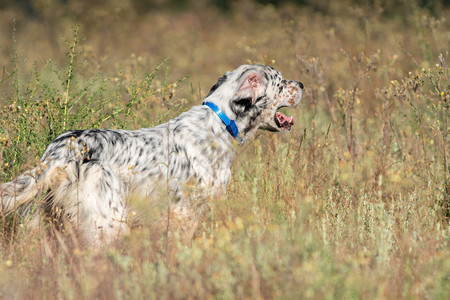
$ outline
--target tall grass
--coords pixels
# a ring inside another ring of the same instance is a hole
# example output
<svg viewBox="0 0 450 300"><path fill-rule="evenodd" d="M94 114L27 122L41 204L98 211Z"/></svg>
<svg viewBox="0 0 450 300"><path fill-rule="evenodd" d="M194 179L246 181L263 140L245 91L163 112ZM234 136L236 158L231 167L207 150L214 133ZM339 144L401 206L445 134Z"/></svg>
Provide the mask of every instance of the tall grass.
<svg viewBox="0 0 450 300"><path fill-rule="evenodd" d="M30 65L21 55L36 56L25 47L35 39L17 25L12 44L12 62L6 65L1 85L1 177L4 182L37 162L49 141L67 129L93 127L138 128L166 121L191 105L198 103L218 77L227 70L247 61L271 65L281 70L286 78L301 80L306 87L303 101L294 113L296 125L290 134L258 133L255 139L239 148L226 196L210 200L208 212L189 247L176 240L172 246L150 223L99 252L82 245L69 231L58 235L44 228L31 232L19 224L14 232L4 236L0 258L0 289L3 298L253 298L391 298L419 298L448 299L450 282L448 130L450 86L448 65L448 10L443 9L440 17L433 16L410 1L404 2L406 18L387 16L377 9L367 10L363 7L342 8L324 15L309 8L261 6L246 0L224 17L204 4L198 4L209 13L198 16L193 9L185 12L158 11L133 17L136 13L123 1L119 15L128 22L118 22L118 15L107 16L95 9L82 19L83 24L97 25L96 30L73 27L70 40L61 43L62 50L52 54L55 60L44 60ZM63 15L53 26L64 33L72 19ZM114 34L94 21L101 16ZM45 38L45 30L36 30L38 35ZM51 42L48 51L55 51L55 43ZM108 50L105 44L118 46Z"/></svg>
<svg viewBox="0 0 450 300"><path fill-rule="evenodd" d="M13 51L11 56L13 68L1 82L4 88L3 101L7 104L2 107L2 118L0 122L1 141L6 146L3 150L4 172L1 179L6 180L18 171L26 161L25 157L27 153L36 156L40 156L51 141L63 132L77 128L96 128L100 127L121 128L131 124L132 120L139 120L138 109L158 101L158 94L163 96L177 84L160 83L156 86L152 84L160 68L164 66L164 61L153 69L150 73L139 74L138 70L127 70L119 69L117 74L113 77L89 70L89 62L85 60L83 50L80 46L79 31L79 25L73 29L72 41L64 40L68 49L66 53L67 62L65 67L59 67L49 59L40 64L34 63L31 80L23 81L21 72L25 59L21 58L15 45L15 27L13 31ZM172 107L162 107L154 112L164 116ZM79 73L77 69L84 69Z"/></svg>

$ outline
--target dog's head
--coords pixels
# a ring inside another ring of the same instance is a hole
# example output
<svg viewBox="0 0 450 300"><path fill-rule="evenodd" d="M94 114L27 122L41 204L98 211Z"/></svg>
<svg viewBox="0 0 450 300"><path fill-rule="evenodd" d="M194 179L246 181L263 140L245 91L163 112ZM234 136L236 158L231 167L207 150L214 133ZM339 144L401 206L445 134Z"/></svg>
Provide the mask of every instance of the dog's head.
<svg viewBox="0 0 450 300"><path fill-rule="evenodd" d="M303 91L303 84L300 82L283 79L280 72L268 66L254 65L242 65L233 71L227 73L218 79L217 83L213 86L204 101L212 102L218 106L229 118L234 119L243 138L247 137L253 133L258 129L262 129L272 131L290 131L294 122L292 117L288 117L279 111L280 108L297 106L302 97Z"/></svg>

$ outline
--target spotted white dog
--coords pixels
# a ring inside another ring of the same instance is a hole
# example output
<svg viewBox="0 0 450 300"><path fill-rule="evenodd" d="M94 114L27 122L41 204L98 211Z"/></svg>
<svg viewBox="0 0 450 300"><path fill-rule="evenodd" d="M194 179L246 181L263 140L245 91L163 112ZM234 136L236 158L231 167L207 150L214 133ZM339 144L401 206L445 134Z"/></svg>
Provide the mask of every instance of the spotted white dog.
<svg viewBox="0 0 450 300"><path fill-rule="evenodd" d="M185 223L196 223L198 215L185 191L186 183L195 182L195 186L212 193L225 190L230 178L230 169L236 149L235 145L245 142L259 129L274 131L289 131L294 122L292 117L288 117L278 111L282 107L294 107L300 102L303 91L303 83L283 79L279 71L267 66L253 65L243 65L220 77L200 106L196 106L164 124L151 128L146 128L133 131L94 129L68 131L56 138L47 148L41 160L41 165L10 182L0 185L1 208L5 214L27 205L41 193L45 194L41 205L46 212L54 215L57 211L62 220L76 225L88 241L94 243L111 240L120 233L128 230L127 217L131 212L127 200L132 194L151 201L155 199L162 182L171 191L172 209Z"/></svg>

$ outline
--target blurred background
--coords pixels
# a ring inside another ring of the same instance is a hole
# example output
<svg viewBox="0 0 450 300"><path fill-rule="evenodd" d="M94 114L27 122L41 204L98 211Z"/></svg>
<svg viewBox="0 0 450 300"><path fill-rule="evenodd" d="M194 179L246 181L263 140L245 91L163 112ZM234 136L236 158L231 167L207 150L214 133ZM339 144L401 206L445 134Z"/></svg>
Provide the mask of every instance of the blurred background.
<svg viewBox="0 0 450 300"><path fill-rule="evenodd" d="M439 53L448 49L448 40L433 43L433 39L437 39L439 30L448 31L448 23L440 18L448 16L449 0L402 0L398 1L376 0L343 0L337 1L315 0L245 0L241 1L173 0L2 0L0 4L0 65L8 71L12 49L12 36L14 30L18 53L30 64L51 58L58 63L65 62L67 49L63 38L71 39L73 26L80 24L80 37L86 39L82 44L84 59L89 59L91 71L111 71L133 55L149 69L169 57L170 79L176 79L189 75L191 83L205 92L221 74L246 62L271 63L289 77L307 81L302 74L306 69L301 60L319 56L326 87L331 95L336 87L333 82L325 82L329 68L340 68L331 80L341 82L343 89L350 82L347 74L350 70L345 58L359 55L362 51L369 56L379 51L379 59L390 61L389 67L394 67L393 76L401 76L402 71L411 69L414 63L408 55L402 55L407 51L413 57L426 55L436 58Z"/></svg>
<svg viewBox="0 0 450 300"><path fill-rule="evenodd" d="M245 0L239 1L165 0L0 0L0 181L5 182L37 164L45 148L57 136L66 130L86 128L121 128L134 129L159 124L198 104L221 75L245 63L270 65L281 71L285 78L301 81L305 86L304 97L298 108L285 113L294 115L295 125L289 134L258 133L252 141L239 148L227 193L208 204L210 212L201 223L190 246L177 245L174 251L163 241L154 237L149 224L100 253L83 249L69 234L56 242L43 225L39 231L28 232L19 215L2 216L0 250L0 298L89 299L194 299L261 299L266 298L359 299L449 299L450 241L449 103L450 77L448 66L450 39L450 4L448 0L315 0L292 1ZM158 216L155 206L143 198L142 212Z"/></svg>

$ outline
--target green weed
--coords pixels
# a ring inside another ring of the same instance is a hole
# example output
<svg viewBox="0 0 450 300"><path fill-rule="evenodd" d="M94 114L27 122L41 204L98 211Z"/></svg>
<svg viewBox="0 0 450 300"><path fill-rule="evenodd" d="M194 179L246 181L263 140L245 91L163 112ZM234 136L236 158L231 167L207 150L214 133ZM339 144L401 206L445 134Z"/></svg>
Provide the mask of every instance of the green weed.
<svg viewBox="0 0 450 300"><path fill-rule="evenodd" d="M183 11L163 10L157 5L143 13L141 2L110 0L107 4L76 1L33 6L41 21L30 22L15 8L4 8L0 26L9 30L11 15L19 19L14 29L10 58L0 53L0 62L5 66L1 81L0 157L2 182L10 180L21 171L33 166L51 140L66 130L88 128L133 128L154 126L199 103L218 77L228 70L246 62L268 64L282 71L285 77L302 81L306 88L300 108L285 113L294 114L295 126L289 134L258 133L255 139L239 148L226 195L212 200L191 244L187 246L175 238L172 244L149 222L101 251L82 246L72 231L54 232L45 227L32 231L20 226L1 242L0 263L0 290L2 298L136 298L140 299L183 298L259 299L264 298L299 299L420 298L449 299L450 263L448 135L449 131L448 8L438 5L427 11L413 1L364 3L360 1L324 3L298 7L287 1L283 6L262 5L252 1L242 1L224 15L205 3L189 3ZM55 41L55 31L73 37L67 41ZM82 25L72 28L74 19ZM150 205L142 211L154 211ZM39 53L48 53L44 60Z"/></svg>

